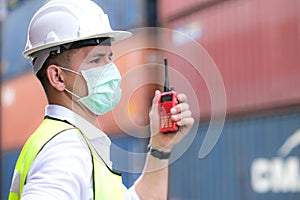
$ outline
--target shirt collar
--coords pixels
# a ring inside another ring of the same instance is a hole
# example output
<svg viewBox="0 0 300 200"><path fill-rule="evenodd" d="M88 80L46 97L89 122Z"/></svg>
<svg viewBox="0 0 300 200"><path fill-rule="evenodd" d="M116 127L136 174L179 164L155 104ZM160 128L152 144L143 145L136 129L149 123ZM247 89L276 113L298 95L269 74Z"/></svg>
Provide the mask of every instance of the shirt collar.
<svg viewBox="0 0 300 200"><path fill-rule="evenodd" d="M45 111L46 116L47 116L61 120L65 120L77 127L89 140L97 152L106 164L111 168L112 164L110 160L110 149L111 141L105 133L86 120L82 117L71 110L65 107L57 105L47 105Z"/></svg>

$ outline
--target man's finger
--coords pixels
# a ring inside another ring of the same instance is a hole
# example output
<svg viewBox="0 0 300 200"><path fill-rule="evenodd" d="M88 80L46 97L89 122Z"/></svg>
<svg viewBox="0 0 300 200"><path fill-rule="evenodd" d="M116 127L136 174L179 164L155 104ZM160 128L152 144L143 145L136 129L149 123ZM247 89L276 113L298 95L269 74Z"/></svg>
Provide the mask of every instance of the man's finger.
<svg viewBox="0 0 300 200"><path fill-rule="evenodd" d="M187 118L192 116L192 112L190 110L186 110L178 114L172 115L171 116L172 120L175 121L179 121L183 119L183 118Z"/></svg>
<svg viewBox="0 0 300 200"><path fill-rule="evenodd" d="M155 93L155 95L152 102L153 105L158 104L159 98L160 100L161 92L158 90L156 90Z"/></svg>
<svg viewBox="0 0 300 200"><path fill-rule="evenodd" d="M194 118L192 117L187 117L189 118L184 118L181 120L177 122L177 125L181 127L181 131L183 132L187 131L191 128L194 123Z"/></svg>
<svg viewBox="0 0 300 200"><path fill-rule="evenodd" d="M181 103L175 106L170 110L171 114L178 114L184 111L189 109L189 104L185 103Z"/></svg>
<svg viewBox="0 0 300 200"><path fill-rule="evenodd" d="M181 93L182 94L178 94L177 96L177 100L178 98L179 103L186 102L187 100L187 96L186 95Z"/></svg>

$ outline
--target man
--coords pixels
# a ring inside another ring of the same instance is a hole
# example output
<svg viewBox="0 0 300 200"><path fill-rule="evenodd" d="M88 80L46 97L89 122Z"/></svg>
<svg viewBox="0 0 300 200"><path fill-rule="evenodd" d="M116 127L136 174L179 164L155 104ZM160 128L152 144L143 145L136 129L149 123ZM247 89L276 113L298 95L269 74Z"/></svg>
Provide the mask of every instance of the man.
<svg viewBox="0 0 300 200"><path fill-rule="evenodd" d="M164 134L159 132L158 102L160 98L160 92L156 91L153 100L152 109L150 113L151 135L147 157L143 173L129 190L123 186L119 175L112 169L109 154L110 140L102 131L97 128L97 116L112 110L119 101L121 93L120 86L121 77L117 67L113 64L111 47L112 43L128 37L132 34L124 31L113 31L110 26L108 18L99 6L89 0L50 0L36 12L31 21L28 30L28 38L24 53L25 57L32 58L33 70L43 86L49 104L46 108L45 119L28 140L24 146L17 162L11 187L9 199L70 199L74 200L93 199L166 199L168 182L168 160L172 147L182 139L190 129L194 122L185 95L179 94L177 99L181 103L172 108L172 118L180 128L176 134Z"/></svg>

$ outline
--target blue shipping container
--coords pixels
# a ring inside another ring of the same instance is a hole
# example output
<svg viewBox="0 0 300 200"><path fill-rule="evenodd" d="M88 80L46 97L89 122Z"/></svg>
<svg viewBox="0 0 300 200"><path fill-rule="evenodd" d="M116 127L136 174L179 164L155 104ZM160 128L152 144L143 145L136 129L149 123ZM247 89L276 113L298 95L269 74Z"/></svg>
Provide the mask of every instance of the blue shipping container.
<svg viewBox="0 0 300 200"><path fill-rule="evenodd" d="M187 151L175 162L171 165L170 169L169 200L197 200L201 199L210 200L279 200L300 199L300 170L299 166L300 152L300 112L294 112L273 116L269 116L226 121L222 134L217 144L208 156L200 160L198 154L207 126L202 125L193 143Z"/></svg>

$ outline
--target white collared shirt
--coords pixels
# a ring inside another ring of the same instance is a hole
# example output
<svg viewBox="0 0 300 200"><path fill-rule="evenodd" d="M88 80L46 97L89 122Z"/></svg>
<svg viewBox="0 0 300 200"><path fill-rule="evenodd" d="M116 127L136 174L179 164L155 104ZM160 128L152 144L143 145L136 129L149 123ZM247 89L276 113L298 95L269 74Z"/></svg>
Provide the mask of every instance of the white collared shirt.
<svg viewBox="0 0 300 200"><path fill-rule="evenodd" d="M60 133L48 142L39 153L32 164L27 176L26 183L23 189L22 198L26 200L45 199L88 200L93 199L93 191L92 160L90 151L82 136L74 129L71 129ZM48 105L46 108L46 116L47 116L61 120L65 120L77 127L89 139L104 162L110 167L112 166L110 159L110 148L111 142L107 135L86 120L72 111L64 107L56 105ZM140 200L132 186L128 191L124 185L125 195L125 200Z"/></svg>

